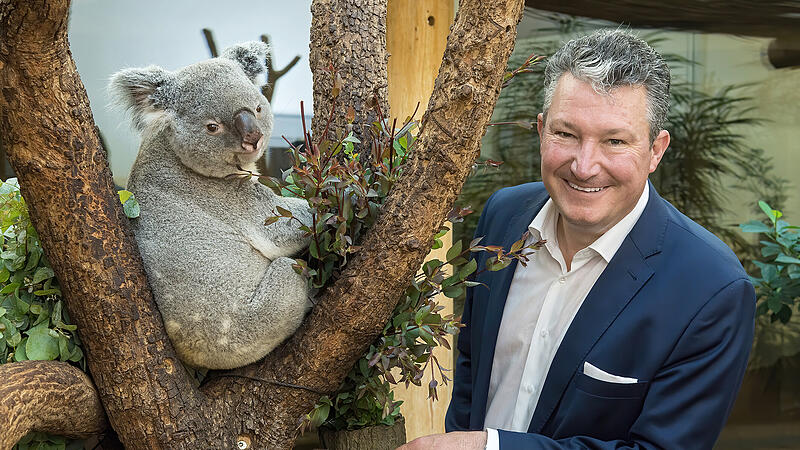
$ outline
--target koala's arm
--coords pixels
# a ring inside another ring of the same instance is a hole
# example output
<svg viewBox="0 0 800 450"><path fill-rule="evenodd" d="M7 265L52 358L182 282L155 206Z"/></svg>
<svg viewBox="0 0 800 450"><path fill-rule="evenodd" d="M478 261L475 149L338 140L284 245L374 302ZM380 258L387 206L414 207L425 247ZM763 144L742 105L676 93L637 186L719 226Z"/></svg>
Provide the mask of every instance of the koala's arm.
<svg viewBox="0 0 800 450"><path fill-rule="evenodd" d="M295 255L308 245L309 239L301 229L298 221L307 227L312 227L312 215L311 210L306 201L302 199L278 196L268 189L260 185L253 185L256 205L252 208L251 213L257 215L251 219L253 224L246 233L252 245L268 259L273 260L278 257ZM268 225L263 225L265 219L273 215L277 205L292 212L294 220L282 219Z"/></svg>

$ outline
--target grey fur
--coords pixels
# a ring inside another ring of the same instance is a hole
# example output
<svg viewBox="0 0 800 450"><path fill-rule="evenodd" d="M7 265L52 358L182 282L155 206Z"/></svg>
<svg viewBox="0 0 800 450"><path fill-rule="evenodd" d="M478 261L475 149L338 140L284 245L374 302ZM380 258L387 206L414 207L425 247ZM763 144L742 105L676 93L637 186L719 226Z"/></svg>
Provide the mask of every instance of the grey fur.
<svg viewBox="0 0 800 450"><path fill-rule="evenodd" d="M544 93L544 111L545 117L550 105L558 81L564 73L569 72L578 79L590 83L596 92L608 94L615 87L630 85L641 85L646 89L648 102L648 119L650 126L650 139L652 143L666 123L670 100L670 76L669 67L660 55L642 39L628 31L617 29L598 31L586 36L571 40L548 59L545 70Z"/></svg>
<svg viewBox="0 0 800 450"><path fill-rule="evenodd" d="M291 211L303 223L310 224L311 211L305 200L276 196L271 190L249 179L225 179L227 175L239 172L237 165L254 171L255 153L241 153L243 140L234 123L234 115L243 111L256 117L253 121L268 142L274 121L267 101L253 83L252 67L243 68L238 61L262 57L256 52L259 42L224 52L240 56L235 59L220 57L191 65L172 73L157 67L123 70L112 77L110 86L120 102L132 110L133 122L143 132L140 150L129 177L128 187L135 195L141 207L141 215L132 224L148 277L167 331L181 359L191 366L221 369L240 367L262 358L296 330L309 307L307 281L292 269L290 257L308 245L296 222L282 220L265 227L263 221L278 204ZM210 120L220 125L220 132L213 136L206 127Z"/></svg>

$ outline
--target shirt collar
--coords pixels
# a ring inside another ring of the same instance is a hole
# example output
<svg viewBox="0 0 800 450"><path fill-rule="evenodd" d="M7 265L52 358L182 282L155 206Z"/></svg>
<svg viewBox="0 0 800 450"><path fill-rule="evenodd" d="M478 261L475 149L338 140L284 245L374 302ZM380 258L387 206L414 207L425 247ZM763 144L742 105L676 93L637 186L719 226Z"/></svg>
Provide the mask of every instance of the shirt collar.
<svg viewBox="0 0 800 450"><path fill-rule="evenodd" d="M587 247L598 253L608 264L643 212L649 199L649 183L646 181L642 194L634 207L629 213L591 244ZM528 227L534 240L545 240L549 243L556 243L556 224L559 213L551 197L536 215Z"/></svg>

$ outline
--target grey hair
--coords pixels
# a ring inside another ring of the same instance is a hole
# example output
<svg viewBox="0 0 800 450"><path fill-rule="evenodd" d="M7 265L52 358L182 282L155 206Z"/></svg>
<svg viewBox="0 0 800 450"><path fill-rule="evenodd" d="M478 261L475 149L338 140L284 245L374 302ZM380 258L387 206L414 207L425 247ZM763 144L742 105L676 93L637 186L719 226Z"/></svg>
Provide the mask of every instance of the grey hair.
<svg viewBox="0 0 800 450"><path fill-rule="evenodd" d="M546 117L558 81L564 73L569 72L576 78L590 84L597 93L607 94L616 87L634 85L642 85L647 91L647 110L651 144L663 128L669 111L670 95L670 76L669 67L661 56L643 40L629 31L616 29L598 31L586 36L569 41L547 60L544 81L544 113Z"/></svg>

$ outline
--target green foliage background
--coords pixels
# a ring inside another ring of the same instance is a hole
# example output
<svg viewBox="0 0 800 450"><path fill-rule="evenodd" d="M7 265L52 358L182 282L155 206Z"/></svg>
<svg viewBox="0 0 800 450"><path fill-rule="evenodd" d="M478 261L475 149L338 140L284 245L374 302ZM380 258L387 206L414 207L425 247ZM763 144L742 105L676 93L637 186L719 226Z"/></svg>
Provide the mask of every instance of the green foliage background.
<svg viewBox="0 0 800 450"><path fill-rule="evenodd" d="M37 233L31 223L27 208L15 178L11 178L0 184L0 227L2 243L0 274L0 364L16 361L31 360L57 360L70 362L85 371L86 363L75 325L71 324L67 313L64 309L59 284L41 247ZM43 433L30 433L17 444L16 449L58 450L83 448L83 441L72 441L64 438Z"/></svg>

